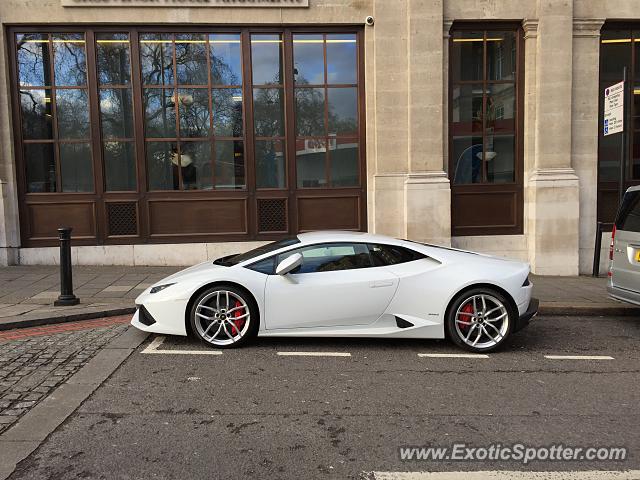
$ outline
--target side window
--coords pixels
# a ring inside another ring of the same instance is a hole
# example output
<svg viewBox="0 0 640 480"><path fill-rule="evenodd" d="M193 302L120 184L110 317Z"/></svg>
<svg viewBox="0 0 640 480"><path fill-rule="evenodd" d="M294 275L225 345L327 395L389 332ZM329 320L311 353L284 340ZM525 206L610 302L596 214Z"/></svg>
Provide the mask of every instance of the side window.
<svg viewBox="0 0 640 480"><path fill-rule="evenodd" d="M425 255L406 248L392 245L378 244L372 244L374 245L369 245L373 266L385 266L409 262L423 258L425 258Z"/></svg>
<svg viewBox="0 0 640 480"><path fill-rule="evenodd" d="M625 194L616 223L616 228L620 230L635 232L640 232L640 192L635 191Z"/></svg>
<svg viewBox="0 0 640 480"><path fill-rule="evenodd" d="M367 268L372 266L370 255L366 244L348 243L330 243L326 244L314 245L293 250L280 255L279 254L278 263L294 253L301 253L303 257L303 263L300 268L296 273L308 273L334 271L363 268Z"/></svg>
<svg viewBox="0 0 640 480"><path fill-rule="evenodd" d="M273 275L275 272L275 262L276 256L271 257L267 258L246 266L246 268L250 269L257 272L263 273L269 275Z"/></svg>

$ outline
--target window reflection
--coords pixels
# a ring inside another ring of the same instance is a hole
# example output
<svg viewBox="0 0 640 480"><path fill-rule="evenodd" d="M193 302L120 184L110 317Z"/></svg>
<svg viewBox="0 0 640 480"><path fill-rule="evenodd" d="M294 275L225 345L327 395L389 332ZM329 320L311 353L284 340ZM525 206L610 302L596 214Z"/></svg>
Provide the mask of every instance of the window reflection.
<svg viewBox="0 0 640 480"><path fill-rule="evenodd" d="M516 37L515 32L501 31L488 31L486 34L487 76L488 80L514 80L515 78L517 47L516 49Z"/></svg>
<svg viewBox="0 0 640 480"><path fill-rule="evenodd" d="M355 34L326 34L327 73L327 84L357 84L357 46Z"/></svg>
<svg viewBox="0 0 640 480"><path fill-rule="evenodd" d="M268 84L280 84L282 80L282 40L279 34L255 34L251 36L251 49L252 61L253 85Z"/></svg>
<svg viewBox="0 0 640 480"><path fill-rule="evenodd" d="M105 85L109 84L118 85L125 85L130 83L131 76L130 67L130 51L128 34L123 33L117 34L96 34L97 63L99 83Z"/></svg>
<svg viewBox="0 0 640 480"><path fill-rule="evenodd" d="M208 85L207 59L207 52L206 39L205 35L195 34L177 34L175 39L176 67L178 83L184 85Z"/></svg>
<svg viewBox="0 0 640 480"><path fill-rule="evenodd" d="M215 170L214 175L216 188L232 189L245 188L244 165L244 155L243 142L239 141L234 141L220 140L215 142Z"/></svg>
<svg viewBox="0 0 640 480"><path fill-rule="evenodd" d="M279 140L257 140L255 146L256 172L256 183L258 188L284 188L286 176L285 167L286 169L284 142Z"/></svg>
<svg viewBox="0 0 640 480"><path fill-rule="evenodd" d="M358 144L356 139L346 139L338 138L336 139L329 139L329 158L331 167L330 171L332 187L353 187L358 185L359 181L359 171Z"/></svg>
<svg viewBox="0 0 640 480"><path fill-rule="evenodd" d="M515 85L510 83L508 84L499 84L489 85L487 90L486 109L486 127L490 132L497 133L506 133L515 131Z"/></svg>
<svg viewBox="0 0 640 480"><path fill-rule="evenodd" d="M89 134L89 117L87 91L83 89L64 89L56 91L56 103L57 115L58 137L67 139L76 138L88 138Z"/></svg>
<svg viewBox="0 0 640 480"><path fill-rule="evenodd" d="M514 30L466 31L454 31L451 45L452 81L451 124L449 130L451 141L452 180L454 184L493 183L515 183L516 147L515 141L517 54L518 33Z"/></svg>
<svg viewBox="0 0 640 480"><path fill-rule="evenodd" d="M322 88L297 88L295 94L296 131L299 136L320 136L326 134L325 117L324 98L325 90Z"/></svg>
<svg viewBox="0 0 640 480"><path fill-rule="evenodd" d="M451 48L452 79L463 81L483 81L483 66L484 44L483 40L484 34L482 31L454 31Z"/></svg>
<svg viewBox="0 0 640 480"><path fill-rule="evenodd" d="M161 138L163 137L176 138L176 128L175 97L174 90L166 89L146 89L143 91L145 110L145 132L147 137L152 138Z"/></svg>
<svg viewBox="0 0 640 480"><path fill-rule="evenodd" d="M179 107L180 133L180 137L208 137L210 128L209 99L208 91L204 89L178 89L177 98ZM171 102L176 100L175 96Z"/></svg>
<svg viewBox="0 0 640 480"><path fill-rule="evenodd" d="M231 86L242 85L242 72L240 35L234 34L213 34L209 36L211 67L212 85L222 85Z"/></svg>
<svg viewBox="0 0 640 480"><path fill-rule="evenodd" d="M483 140L481 136L454 136L452 144L453 166L454 164L453 179L455 184L461 184L478 183L482 182L483 174Z"/></svg>
<svg viewBox="0 0 640 480"><path fill-rule="evenodd" d="M178 164L176 143L168 142L146 142L146 160L148 180L148 186L150 190L179 190L179 172L172 167Z"/></svg>
<svg viewBox="0 0 640 480"><path fill-rule="evenodd" d="M515 163L515 140L514 135L488 135L486 148L484 154L486 158L487 181L491 183L510 183L515 181L514 169Z"/></svg>
<svg viewBox="0 0 640 480"><path fill-rule="evenodd" d="M173 43L170 34L144 34L140 36L140 54L142 74L142 83L145 85L170 85L174 83L173 62Z"/></svg>
<svg viewBox="0 0 640 480"><path fill-rule="evenodd" d="M86 84L86 69L85 46L84 34L79 33L75 34L54 34L52 37L52 42L54 58L54 73L56 86L82 86Z"/></svg>
<svg viewBox="0 0 640 480"><path fill-rule="evenodd" d="M101 123L103 138L132 138L134 134L133 131L133 106L130 89L100 89L100 101Z"/></svg>
<svg viewBox="0 0 640 480"><path fill-rule="evenodd" d="M310 35L294 34L293 39L294 71L295 82L300 85L309 84L321 85L325 83L324 66L324 39L323 35Z"/></svg>
<svg viewBox="0 0 640 480"><path fill-rule="evenodd" d="M328 187L326 176L326 163L327 141L324 139L299 139L296 143L296 167L298 183L298 188L309 188Z"/></svg>
<svg viewBox="0 0 640 480"><path fill-rule="evenodd" d="M243 124L242 90L238 89L214 89L212 93L214 135L218 136L237 137L242 137L243 133Z"/></svg>
<svg viewBox="0 0 640 480"><path fill-rule="evenodd" d="M23 149L26 168L27 191L32 193L51 192L56 192L56 166L54 154L54 143L45 143L43 144L25 144Z"/></svg>
<svg viewBox="0 0 640 480"><path fill-rule="evenodd" d="M60 143L60 161L62 192L89 192L93 191L93 165L90 147L88 143Z"/></svg>
<svg viewBox="0 0 640 480"><path fill-rule="evenodd" d="M50 96L50 90L33 89L31 90L21 90L20 94L22 125L23 138L28 139L53 139L52 118L52 100Z"/></svg>
<svg viewBox="0 0 640 480"><path fill-rule="evenodd" d="M51 60L49 50L49 36L46 34L35 33L33 34L18 34L16 38L18 69L18 74L20 85L25 86L52 86L51 71Z"/></svg>
<svg viewBox="0 0 640 480"><path fill-rule="evenodd" d="M284 134L284 95L282 89L254 89L254 117L255 135L259 137L265 137L280 136Z"/></svg>
<svg viewBox="0 0 640 480"><path fill-rule="evenodd" d="M180 167L183 183L183 189L187 190L200 189L212 189L211 150L211 143L198 141L196 142L182 142L180 145L180 157L175 152L172 158L173 166L172 168L176 170Z"/></svg>
<svg viewBox="0 0 640 480"><path fill-rule="evenodd" d="M131 142L103 142L103 153L105 176L105 185L107 191L136 191L136 176L135 153L134 144Z"/></svg>
<svg viewBox="0 0 640 480"><path fill-rule="evenodd" d="M357 88L328 88L328 124L329 134L348 135L352 135L357 134L358 102Z"/></svg>

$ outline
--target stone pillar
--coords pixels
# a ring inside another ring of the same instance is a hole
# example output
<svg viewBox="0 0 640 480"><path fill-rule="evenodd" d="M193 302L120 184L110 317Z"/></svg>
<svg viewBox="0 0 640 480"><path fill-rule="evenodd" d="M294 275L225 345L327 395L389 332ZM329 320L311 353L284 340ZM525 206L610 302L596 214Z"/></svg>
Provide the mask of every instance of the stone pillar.
<svg viewBox="0 0 640 480"><path fill-rule="evenodd" d="M367 40L366 47L370 61L367 67L367 109L368 115L367 130L368 140L374 144L368 147L369 158L375 158L374 162L368 162L369 178L374 188L369 189L373 198L369 203L370 231L400 237L404 235L406 222L405 213L404 183L408 168L407 153L408 149L407 138L407 69L407 5L403 2L390 2L386 0L375 0L374 7L375 26L365 28L365 33L368 38L373 38L373 42Z"/></svg>
<svg viewBox="0 0 640 480"><path fill-rule="evenodd" d="M19 229L18 206L14 158L13 153L13 142L11 132L11 112L8 89L0 89L0 120L0 141L0 266L14 265L18 263ZM4 36L0 40L0 78L7 79L8 77Z"/></svg>
<svg viewBox="0 0 640 480"><path fill-rule="evenodd" d="M572 93L572 148L573 166L580 180L579 273L591 273L592 267L597 216L598 133L599 71L599 53L600 31L605 19L575 19L573 23L573 56L578 60L573 63L573 75L574 79ZM608 244L605 240L602 247L605 253L601 255L601 271L606 271Z"/></svg>
<svg viewBox="0 0 640 480"><path fill-rule="evenodd" d="M408 163L409 171L405 181L406 215L406 238L440 244L449 245L451 240L450 187L444 165L445 135L444 109L446 95L444 71L449 70L443 52L448 50L448 29L443 42L443 0L407 0L408 42Z"/></svg>
<svg viewBox="0 0 640 480"><path fill-rule="evenodd" d="M578 275L579 205L579 180L573 168L571 155L572 83L573 0L538 0L538 13L539 19L536 43L535 116L534 166L525 174L527 205L527 227L529 259L534 273L545 275Z"/></svg>

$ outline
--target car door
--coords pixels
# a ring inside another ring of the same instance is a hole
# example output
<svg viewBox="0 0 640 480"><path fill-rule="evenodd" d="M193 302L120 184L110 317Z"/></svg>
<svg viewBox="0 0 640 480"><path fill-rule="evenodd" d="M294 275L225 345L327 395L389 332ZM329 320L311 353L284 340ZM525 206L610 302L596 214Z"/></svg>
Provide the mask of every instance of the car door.
<svg viewBox="0 0 640 480"><path fill-rule="evenodd" d="M616 223L616 230L614 244L614 256L612 266L612 282L613 286L638 293L640 293L640 190L626 192Z"/></svg>
<svg viewBox="0 0 640 480"><path fill-rule="evenodd" d="M265 324L267 329L283 329L307 327L327 327L364 325L373 323L380 317L392 299L398 285L398 277L384 267L373 267L367 244L361 243L325 243L294 249L278 256L276 264L292 254L301 253L304 261L298 270L283 276L277 275L269 275L265 289Z"/></svg>

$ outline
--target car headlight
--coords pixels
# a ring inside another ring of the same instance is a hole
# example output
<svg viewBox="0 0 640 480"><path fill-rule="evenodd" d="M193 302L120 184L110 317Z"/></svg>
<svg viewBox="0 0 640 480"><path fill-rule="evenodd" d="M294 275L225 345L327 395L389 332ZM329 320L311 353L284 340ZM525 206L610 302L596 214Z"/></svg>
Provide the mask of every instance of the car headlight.
<svg viewBox="0 0 640 480"><path fill-rule="evenodd" d="M176 283L168 283L170 284L165 284L152 287L150 291L151 294L157 293L175 284Z"/></svg>

